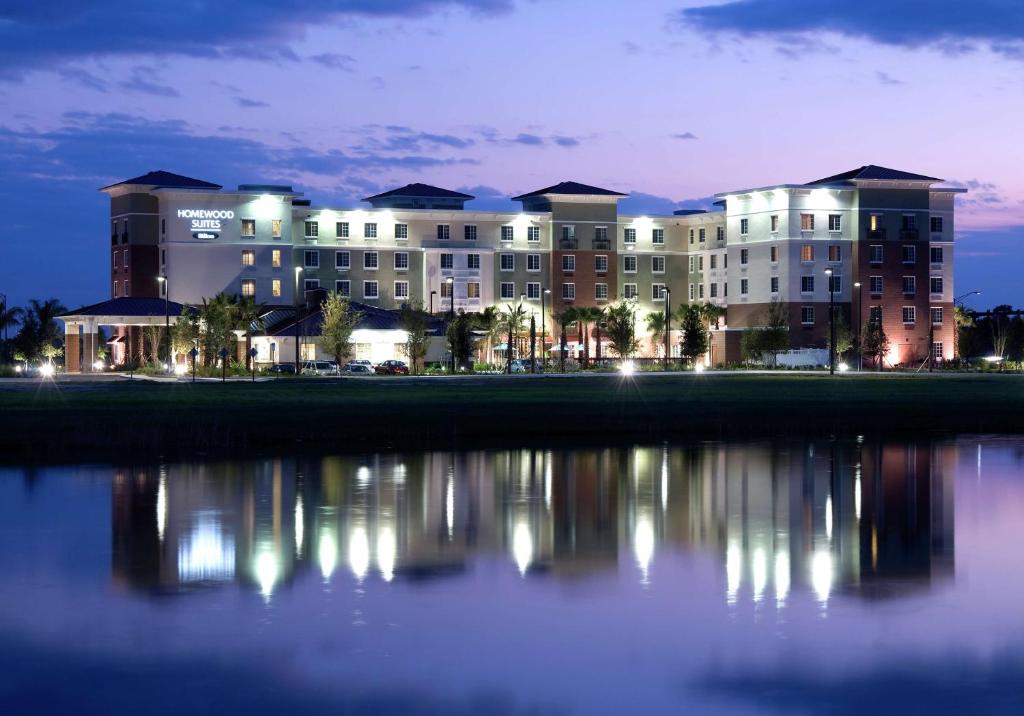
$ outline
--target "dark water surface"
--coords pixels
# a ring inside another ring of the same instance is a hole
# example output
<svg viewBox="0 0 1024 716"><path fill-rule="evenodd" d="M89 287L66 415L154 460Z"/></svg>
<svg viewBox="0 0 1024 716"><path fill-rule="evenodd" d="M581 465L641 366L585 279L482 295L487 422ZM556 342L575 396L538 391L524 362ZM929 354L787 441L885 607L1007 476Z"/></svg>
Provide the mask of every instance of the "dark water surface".
<svg viewBox="0 0 1024 716"><path fill-rule="evenodd" d="M730 714L1024 713L1024 439L991 437L917 442L803 441L565 450L472 451L134 466L0 471L0 713L41 713Z"/></svg>

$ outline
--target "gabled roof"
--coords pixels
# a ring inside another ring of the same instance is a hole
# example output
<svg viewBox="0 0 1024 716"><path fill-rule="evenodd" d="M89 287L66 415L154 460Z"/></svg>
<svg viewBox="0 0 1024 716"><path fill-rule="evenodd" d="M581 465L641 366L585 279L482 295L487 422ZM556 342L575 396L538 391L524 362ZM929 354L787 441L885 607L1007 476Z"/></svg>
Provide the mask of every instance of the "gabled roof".
<svg viewBox="0 0 1024 716"><path fill-rule="evenodd" d="M860 180L905 181L938 182L943 180L936 178L902 171L874 165L865 165L856 169L807 183L807 185L832 184Z"/></svg>
<svg viewBox="0 0 1024 716"><path fill-rule="evenodd" d="M463 193L442 188L421 183L412 183L404 186L362 199L367 202L383 198L392 197L446 198L470 200L476 197Z"/></svg>
<svg viewBox="0 0 1024 716"><path fill-rule="evenodd" d="M149 297L120 297L76 309L63 314L57 318L76 316L134 316L138 317L149 316L165 316L165 310L169 316L178 316L182 314L183 304L168 301L165 308L165 302L163 298Z"/></svg>
<svg viewBox="0 0 1024 716"><path fill-rule="evenodd" d="M400 311L384 309L351 300L350 306L362 314L356 329L383 330L400 330ZM296 322L295 309L277 309L264 316L265 336L289 336L294 333ZM323 318L322 310L316 309L299 318L301 331L308 336L320 335ZM429 318L427 330L439 334L445 330L445 319L437 316Z"/></svg>
<svg viewBox="0 0 1024 716"><path fill-rule="evenodd" d="M156 170L140 176L113 184L102 188L101 191L124 185L150 185L156 187L209 189L218 190L223 187L220 185L161 170Z"/></svg>
<svg viewBox="0 0 1024 716"><path fill-rule="evenodd" d="M628 195L602 188L584 184L573 181L564 181L555 185L513 197L513 200L519 200L546 195L590 195L613 196L626 196Z"/></svg>

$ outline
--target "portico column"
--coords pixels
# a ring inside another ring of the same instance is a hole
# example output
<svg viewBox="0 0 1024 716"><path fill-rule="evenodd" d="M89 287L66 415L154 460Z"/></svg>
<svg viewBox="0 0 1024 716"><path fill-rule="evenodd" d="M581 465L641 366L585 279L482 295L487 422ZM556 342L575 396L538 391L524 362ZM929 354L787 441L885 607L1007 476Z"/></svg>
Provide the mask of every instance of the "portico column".
<svg viewBox="0 0 1024 716"><path fill-rule="evenodd" d="M80 355L81 345L79 333L82 324L75 322L65 322L65 371L69 373L76 372L81 372L81 359Z"/></svg>

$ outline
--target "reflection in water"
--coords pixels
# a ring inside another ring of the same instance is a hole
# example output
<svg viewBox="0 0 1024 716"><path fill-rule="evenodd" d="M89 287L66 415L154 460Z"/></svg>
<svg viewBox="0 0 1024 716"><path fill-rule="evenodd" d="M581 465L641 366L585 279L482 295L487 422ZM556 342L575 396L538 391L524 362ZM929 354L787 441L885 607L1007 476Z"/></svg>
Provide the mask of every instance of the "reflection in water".
<svg viewBox="0 0 1024 716"><path fill-rule="evenodd" d="M953 444L896 445L838 441L816 443L613 448L568 451L520 450L172 465L152 470L119 470L113 482L113 571L116 581L134 588L165 590L234 580L270 598L302 572L318 570L326 584L340 578L339 563L359 582L369 579L421 579L461 572L480 559L503 560L523 577L563 578L630 569L642 585L655 581L661 554L710 551L724 568L723 600L784 606L795 589L817 598L823 610L838 591L872 598L897 593L953 574Z"/></svg>

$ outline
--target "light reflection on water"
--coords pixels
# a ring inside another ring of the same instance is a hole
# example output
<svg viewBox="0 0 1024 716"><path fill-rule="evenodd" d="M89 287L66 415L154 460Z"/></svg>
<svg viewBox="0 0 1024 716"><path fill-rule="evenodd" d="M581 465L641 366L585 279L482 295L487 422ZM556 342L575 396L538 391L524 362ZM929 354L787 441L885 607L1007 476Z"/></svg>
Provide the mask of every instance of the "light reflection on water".
<svg viewBox="0 0 1024 716"><path fill-rule="evenodd" d="M258 680L287 663L291 689L324 688L327 703L352 697L329 690L347 683L412 694L413 709L378 700L370 712L454 712L481 690L505 694L516 707L618 713L625 702L650 713L688 706L723 713L769 706L687 685L713 674L761 673L790 659L818 670L825 633L857 668L889 654L876 646L895 623L902 631L900 650L930 658L943 630L957 633L944 643L972 651L961 630L934 617L945 609L976 615L989 596L957 582L959 571L984 577L993 559L982 547L1024 537L1024 473L1020 440L986 442L1002 509L1022 508L1018 520L986 522L992 499L982 475L978 440L904 443L840 441L423 453L43 471L20 483L11 471L0 476L3 505L0 606L21 619L0 618L0 641L59 652L62 659L132 659L128 643L155 660L226 658ZM978 647L1023 647L1024 634L1011 630L978 634ZM557 674L585 668L588 679L558 683L548 660L558 654ZM89 633L89 643L56 638L47 619L63 624L64 634ZM919 610L929 617L893 622L892 610ZM75 571L53 555L75 554ZM306 697L293 696L293 711L306 710ZM1001 568L1024 566L1014 552ZM995 613L985 617L996 622L1021 615ZM957 531L969 534L968 549L958 543ZM957 497L966 478L971 494ZM441 675L426 676L428 660Z"/></svg>

